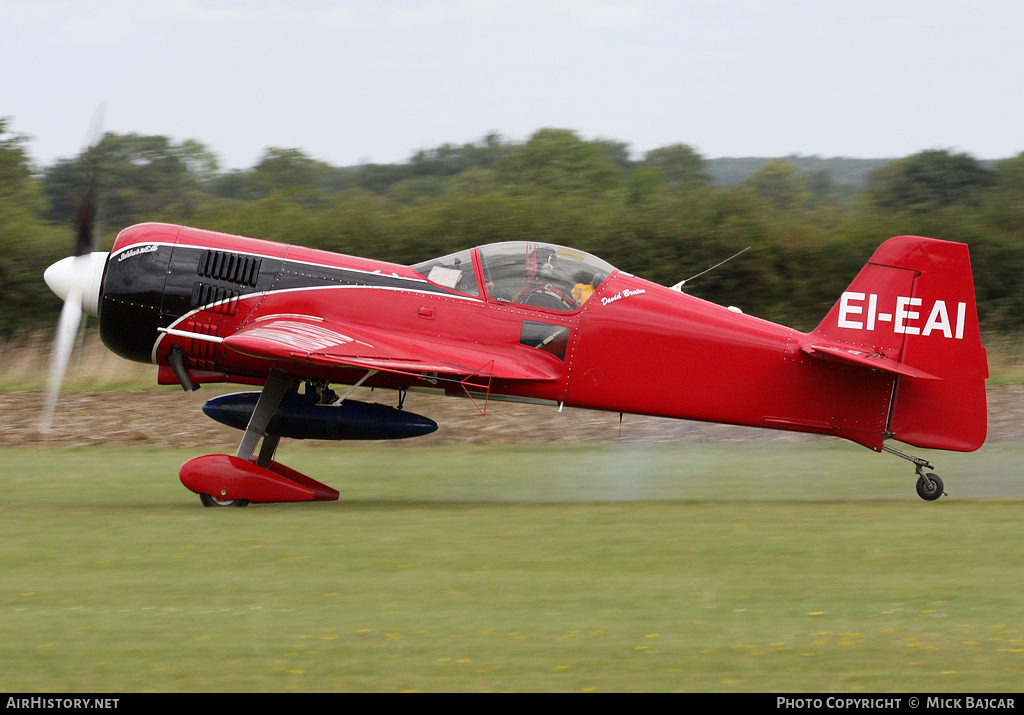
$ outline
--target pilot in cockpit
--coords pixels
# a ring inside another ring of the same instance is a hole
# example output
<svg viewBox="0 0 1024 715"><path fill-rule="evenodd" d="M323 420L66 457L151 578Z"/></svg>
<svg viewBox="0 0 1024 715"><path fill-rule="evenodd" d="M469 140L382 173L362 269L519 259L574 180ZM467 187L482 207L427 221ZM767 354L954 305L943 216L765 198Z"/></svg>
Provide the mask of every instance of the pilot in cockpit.
<svg viewBox="0 0 1024 715"><path fill-rule="evenodd" d="M595 283L600 276L595 275L589 283L580 282L575 285L571 292L572 298L581 306L588 300L595 291Z"/></svg>

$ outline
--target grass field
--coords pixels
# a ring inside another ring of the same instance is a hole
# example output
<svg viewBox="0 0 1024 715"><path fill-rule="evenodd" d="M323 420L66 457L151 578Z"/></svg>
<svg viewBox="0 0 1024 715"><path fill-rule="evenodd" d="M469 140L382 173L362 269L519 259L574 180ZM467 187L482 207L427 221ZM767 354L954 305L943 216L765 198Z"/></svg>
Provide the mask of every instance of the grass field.
<svg viewBox="0 0 1024 715"><path fill-rule="evenodd" d="M341 490L341 502L206 509L177 482L177 468L197 452L155 448L0 449L0 691L700 691L965 692L1019 691L1024 680L1024 484L1021 476L1022 445L993 444L974 454L937 457L950 497L927 504L914 495L912 469L903 461L832 441L794 444L667 445L404 447L345 445L333 449L285 445L282 461Z"/></svg>

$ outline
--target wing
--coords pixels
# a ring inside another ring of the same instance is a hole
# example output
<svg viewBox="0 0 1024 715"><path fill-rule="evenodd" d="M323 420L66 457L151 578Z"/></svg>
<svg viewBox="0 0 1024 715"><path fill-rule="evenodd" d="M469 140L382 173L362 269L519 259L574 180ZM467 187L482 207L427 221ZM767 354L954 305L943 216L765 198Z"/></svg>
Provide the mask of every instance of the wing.
<svg viewBox="0 0 1024 715"><path fill-rule="evenodd" d="M461 341L403 335L377 335L365 330L300 316L290 317L278 316L256 321L223 340L223 345L230 350L250 356L293 363L297 366L352 367L404 374L436 373L454 375L479 375L512 380L558 380L558 372L539 350L537 355L502 356L495 351Z"/></svg>

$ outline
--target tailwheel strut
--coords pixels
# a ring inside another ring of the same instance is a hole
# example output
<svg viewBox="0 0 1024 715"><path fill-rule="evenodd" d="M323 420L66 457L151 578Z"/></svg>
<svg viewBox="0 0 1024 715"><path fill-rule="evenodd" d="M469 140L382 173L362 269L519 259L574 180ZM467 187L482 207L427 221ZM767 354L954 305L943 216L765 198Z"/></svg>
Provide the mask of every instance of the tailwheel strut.
<svg viewBox="0 0 1024 715"><path fill-rule="evenodd" d="M945 495L943 481L937 474L930 472L925 472L926 469L936 469L927 460L909 455L893 448L882 445L882 450L913 463L915 467L915 471L918 476L916 487L917 494L926 501L933 501Z"/></svg>

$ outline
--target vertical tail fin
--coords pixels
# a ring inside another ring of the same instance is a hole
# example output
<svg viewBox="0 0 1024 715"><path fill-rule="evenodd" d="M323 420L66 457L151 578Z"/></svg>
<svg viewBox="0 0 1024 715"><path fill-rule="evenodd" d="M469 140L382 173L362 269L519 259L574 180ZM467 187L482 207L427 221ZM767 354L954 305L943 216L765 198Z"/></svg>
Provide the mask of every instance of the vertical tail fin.
<svg viewBox="0 0 1024 715"><path fill-rule="evenodd" d="M810 338L818 344L806 350L895 373L898 377L886 431L896 439L919 447L965 451L975 450L983 444L987 430L985 383L988 373L986 351L981 345L973 282L967 244L903 235L881 245Z"/></svg>

